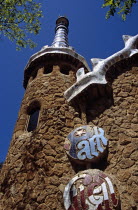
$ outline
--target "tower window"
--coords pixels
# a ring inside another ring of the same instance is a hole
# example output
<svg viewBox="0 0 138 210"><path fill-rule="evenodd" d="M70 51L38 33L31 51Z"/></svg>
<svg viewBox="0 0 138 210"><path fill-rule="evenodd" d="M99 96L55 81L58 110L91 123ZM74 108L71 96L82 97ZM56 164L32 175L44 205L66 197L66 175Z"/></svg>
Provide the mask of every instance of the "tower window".
<svg viewBox="0 0 138 210"><path fill-rule="evenodd" d="M35 70L32 74L32 78L35 79L37 75L37 71Z"/></svg>
<svg viewBox="0 0 138 210"><path fill-rule="evenodd" d="M44 74L48 74L52 72L53 68L53 65L48 65L46 66L45 67Z"/></svg>
<svg viewBox="0 0 138 210"><path fill-rule="evenodd" d="M28 117L27 126L26 130L29 132L30 132L36 129L36 128L38 124L40 109L40 105L39 101L35 100L36 101L33 101L30 105L27 110Z"/></svg>
<svg viewBox="0 0 138 210"><path fill-rule="evenodd" d="M34 130L35 129L36 129L38 123L39 117L40 107L37 106L37 108L33 108L33 109L29 111L29 116L27 126L27 131L30 132Z"/></svg>
<svg viewBox="0 0 138 210"><path fill-rule="evenodd" d="M63 65L63 67L62 65L60 71L62 74L69 75L69 71L71 70L71 67L67 65Z"/></svg>

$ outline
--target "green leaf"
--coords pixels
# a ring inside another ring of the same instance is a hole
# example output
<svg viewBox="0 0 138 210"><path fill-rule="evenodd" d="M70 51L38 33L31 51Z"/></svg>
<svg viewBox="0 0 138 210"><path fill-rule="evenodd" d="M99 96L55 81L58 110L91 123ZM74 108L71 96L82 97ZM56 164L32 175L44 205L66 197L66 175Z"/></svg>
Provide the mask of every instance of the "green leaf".
<svg viewBox="0 0 138 210"><path fill-rule="evenodd" d="M16 43L18 49L20 49L23 47L29 46L31 48L35 47L35 45L33 41L29 39L29 34L38 34L40 29L40 18L42 18L41 4L37 2L40 0L3 0L1 4L0 5L0 32L1 36L7 36L8 38Z"/></svg>
<svg viewBox="0 0 138 210"><path fill-rule="evenodd" d="M105 7L109 6L113 4L113 0L107 0L103 5L103 7Z"/></svg>
<svg viewBox="0 0 138 210"><path fill-rule="evenodd" d="M116 13L121 16L122 20L124 21L126 20L126 16L131 13L132 9L133 6L135 6L133 5L137 3L137 0L104 0L104 5L103 3L102 7L107 7L109 9L106 14L106 19L110 18L110 17L115 15Z"/></svg>

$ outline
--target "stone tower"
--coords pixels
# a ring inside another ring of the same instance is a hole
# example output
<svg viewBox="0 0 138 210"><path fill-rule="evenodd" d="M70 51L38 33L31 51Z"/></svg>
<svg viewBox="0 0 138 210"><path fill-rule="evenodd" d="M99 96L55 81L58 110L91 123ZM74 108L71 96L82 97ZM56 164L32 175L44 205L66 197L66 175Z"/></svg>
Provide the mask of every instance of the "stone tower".
<svg viewBox="0 0 138 210"><path fill-rule="evenodd" d="M73 48L69 46L67 35L68 35L69 20L65 17L59 17L56 22L55 37L51 46L45 46L37 53L31 57L25 69L24 76L24 86L26 90L19 113L13 136L7 157L0 174L0 210L32 210L36 209L49 210L85 210L89 209L94 210L110 209L123 210L136 210L138 205L137 180L137 151L138 146L137 142L138 132L138 91L137 87L138 75L138 35L134 36L122 36L126 46L121 50L113 55L103 60L96 58L91 59L93 66L93 71L90 70L84 58L75 52Z"/></svg>
<svg viewBox="0 0 138 210"><path fill-rule="evenodd" d="M66 136L74 126L78 126L82 124L81 115L81 108L78 103L74 108L67 103L64 96L64 91L70 87L76 80L76 72L80 67L84 67L87 73L89 70L88 65L83 57L76 53L74 49L68 45L68 28L69 22L67 18L63 17L59 17L56 22L55 37L52 46L45 46L37 53L31 57L25 69L24 76L24 86L26 90L19 113L13 136L5 163L2 169L0 179L1 188L0 201L0 210L31 209L60 209L58 210L64 209L62 200L63 188L62 183L66 184L69 179L74 173L74 171L64 152L63 145Z"/></svg>

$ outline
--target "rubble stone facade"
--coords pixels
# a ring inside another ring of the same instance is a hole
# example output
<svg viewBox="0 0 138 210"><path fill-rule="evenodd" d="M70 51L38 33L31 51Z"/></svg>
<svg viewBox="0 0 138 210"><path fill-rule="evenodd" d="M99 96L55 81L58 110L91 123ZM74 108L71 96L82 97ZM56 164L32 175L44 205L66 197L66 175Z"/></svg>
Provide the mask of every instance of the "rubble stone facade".
<svg viewBox="0 0 138 210"><path fill-rule="evenodd" d="M128 210L137 209L138 203L138 191L137 187L138 183L137 179L138 173L137 175L138 152L138 114L138 64L137 62L138 56L134 56L136 57L131 60L127 60L121 64L119 64L107 73L107 78L110 85L112 85L113 94L112 101L108 100L104 97L102 97L96 101L94 101L91 107L88 111L91 115L89 119L89 124L96 125L103 128L106 134L109 141L108 154L107 160L104 166L100 166L104 171L115 176L118 181L118 188L120 193L121 207L122 210Z"/></svg>
<svg viewBox="0 0 138 210"><path fill-rule="evenodd" d="M69 75L61 74L59 66L53 66L52 72L48 74L39 73L43 69L38 69L38 76L28 84L22 103L14 133L6 161L3 167L0 178L1 188L1 209L50 209L64 209L63 206L62 196L63 186L68 180L75 173L70 162L64 152L63 145L67 134L76 126L83 124L78 111L66 102L63 93L75 81L74 74L70 69ZM27 113L28 109L40 103L40 109L39 122L37 127L38 128L31 132L26 131L26 126L28 115Z"/></svg>
<svg viewBox="0 0 138 210"><path fill-rule="evenodd" d="M65 139L73 129L82 125L91 125L100 127L104 130L109 142L107 155L101 163L91 164L91 168L95 169L99 169L111 175L115 178L117 186L119 191L122 210L136 210L138 205L137 178L137 153L138 145L137 141L138 135L138 62L138 56L136 55L131 58L118 63L109 70L106 75L108 84L104 85L95 84L90 86L87 91L79 95L69 104L64 96L64 92L76 81L76 72L80 66L76 65L71 59L62 59L67 55L62 55L53 60L46 60L35 64L26 84L27 88L22 102L13 136L6 160L0 172L0 209L3 210L55 210L60 210L64 209L63 200L63 192L66 185L73 176L78 172L86 169L86 166L74 164L69 160L63 147ZM29 116L30 111L36 108L40 108L37 128L30 132L27 131Z"/></svg>

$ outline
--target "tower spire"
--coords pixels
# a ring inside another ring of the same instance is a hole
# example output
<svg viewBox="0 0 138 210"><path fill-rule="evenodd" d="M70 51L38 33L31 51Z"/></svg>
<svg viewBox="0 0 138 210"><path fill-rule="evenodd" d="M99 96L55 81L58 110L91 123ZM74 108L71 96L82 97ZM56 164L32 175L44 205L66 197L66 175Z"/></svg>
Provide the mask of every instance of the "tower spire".
<svg viewBox="0 0 138 210"><path fill-rule="evenodd" d="M70 60L77 70L82 67L83 67L87 70L85 71L91 71L85 59L74 50L74 48L69 45L68 40L68 31L69 21L66 17L62 16L60 16L56 21L55 33L55 37L51 46L46 45L38 52L31 56L31 57L25 68L24 77L24 86L26 89L29 79L29 78L31 75L35 65L40 62L41 62L41 59L52 60L53 60L53 57L59 60L63 60L62 59L68 63L69 61Z"/></svg>
<svg viewBox="0 0 138 210"><path fill-rule="evenodd" d="M69 47L68 40L68 30L69 22L67 18L63 16L62 16L58 18L56 22L55 35L55 36L54 40L52 44L52 47Z"/></svg>

